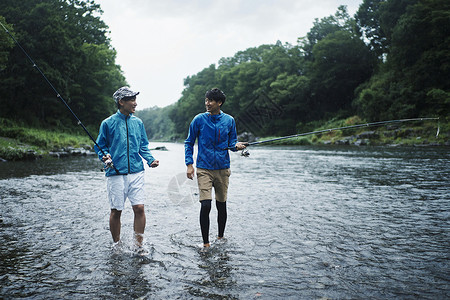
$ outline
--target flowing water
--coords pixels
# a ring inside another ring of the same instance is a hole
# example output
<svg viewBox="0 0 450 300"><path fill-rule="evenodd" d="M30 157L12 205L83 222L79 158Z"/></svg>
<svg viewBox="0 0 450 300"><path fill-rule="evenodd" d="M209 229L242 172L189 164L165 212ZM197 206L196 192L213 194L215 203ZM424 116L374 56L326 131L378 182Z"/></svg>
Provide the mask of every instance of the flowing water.
<svg viewBox="0 0 450 300"><path fill-rule="evenodd" d="M150 253L144 257L133 253L133 214L128 201L122 216L122 246L113 248L108 226L109 207L105 192L105 179L99 161L93 157L0 164L0 298L57 299L390 299L445 299L450 297L450 152L448 148L335 147L251 147L248 159L232 152L232 175L230 180L226 242L214 242L209 252L202 252L198 219L199 207L195 182L185 179L183 144L164 144L170 151L153 151L154 156L160 160L160 168L146 169L147 215L145 244ZM211 212L211 238L217 233L216 211L214 206Z"/></svg>

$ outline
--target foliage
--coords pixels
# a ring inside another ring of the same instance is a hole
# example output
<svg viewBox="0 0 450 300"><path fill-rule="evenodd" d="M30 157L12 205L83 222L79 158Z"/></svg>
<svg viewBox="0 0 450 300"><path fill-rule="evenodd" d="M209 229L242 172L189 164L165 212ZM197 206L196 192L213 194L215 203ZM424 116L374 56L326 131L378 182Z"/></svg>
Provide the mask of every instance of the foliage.
<svg viewBox="0 0 450 300"><path fill-rule="evenodd" d="M449 62L450 42L450 2L442 0L364 0L354 17L349 16L345 6L340 6L334 15L315 20L312 27L305 37L298 38L298 45L283 44L279 41L272 45L263 45L238 52L232 57L220 59L217 66L212 65L185 79L185 88L179 101L163 113L173 121L173 131L162 135L184 139L191 119L205 110L203 102L205 91L214 87L222 89L228 96L222 110L236 117L238 133L246 131L258 136L279 136L314 130L328 124L327 120L347 120L356 114L368 122L375 121L423 116L448 116L450 107L450 66ZM151 111L152 119L157 120L156 111ZM153 121L150 126L159 127Z"/></svg>
<svg viewBox="0 0 450 300"><path fill-rule="evenodd" d="M111 95L117 87L126 83L120 67L115 64L116 51L112 49L107 35L109 27L97 16L101 13L100 6L93 1L69 0L44 0L40 1L26 0L19 1L11 0L2 0L0 4L0 13L9 25L10 31L35 62L77 115L85 124L98 128L99 122L114 111L114 104ZM0 65L4 66L0 72L0 117L23 121L31 126L69 128L75 125L74 118L20 49L16 45L8 52L9 60L0 60ZM11 43L11 38L3 33L0 36L0 44Z"/></svg>
<svg viewBox="0 0 450 300"><path fill-rule="evenodd" d="M335 122L375 121L424 116L428 117L439 116L447 129L450 112L450 2L443 0L363 0L354 17L349 15L345 6L339 6L335 14L314 21L310 31L294 45L280 42L252 47L220 60L197 73L186 77L181 97L176 104L162 108L155 107L136 113L144 121L150 140L180 140L185 138L189 124L195 115L204 111L204 93L215 86L222 89L228 97L221 110L235 117L239 133L250 132L259 137L287 135L314 130ZM126 82L120 67L115 63L116 53L109 43L107 25L100 19L101 7L92 0L2 0L0 4L0 20L28 52L90 131L95 132L100 122L115 110L111 94ZM1 129L0 135L18 137L24 141L51 148L56 138L46 138L29 127L56 128L69 131L75 126L73 118L21 51L5 32L0 32L0 117L17 121ZM304 139L298 143L320 142L323 135ZM341 138L340 133L335 131L333 138Z"/></svg>
<svg viewBox="0 0 450 300"><path fill-rule="evenodd" d="M85 135L83 135L79 132L55 131L51 131L43 129L32 128L19 123L14 122L10 120L0 118L0 136L11 139L18 143L25 144L36 147L43 150L54 150L69 146L76 147L81 147L86 145L90 146L94 143Z"/></svg>
<svg viewBox="0 0 450 300"><path fill-rule="evenodd" d="M335 15L333 15L323 18L320 20L316 18L314 22L313 21L313 26L307 34L306 37L299 38L299 44L300 44L305 56L311 60L313 56L312 52L315 45L320 41L324 39L329 35L334 33L338 31L343 31L350 32L354 33L354 26L355 20L349 16L347 11L346 6L339 6Z"/></svg>
<svg viewBox="0 0 450 300"><path fill-rule="evenodd" d="M264 45L237 52L235 56L219 60L218 66L212 65L193 76L187 78L182 96L169 114L174 124L175 135L181 139L185 135L190 122L195 115L204 111L203 97L206 91L214 87L222 89L228 96L222 110L234 116L237 122L238 132L248 131L258 136L279 135L291 134L303 129L306 123L322 119L328 115L344 111L347 115L353 112L352 104L355 89L371 77L377 61L370 49L360 38L360 34L355 29L355 20L349 16L345 6L340 6L335 15L320 20L316 19L313 27L306 37L299 40L299 45L283 44L279 41L272 45Z"/></svg>
<svg viewBox="0 0 450 300"><path fill-rule="evenodd" d="M136 116L142 119L142 120L146 126L145 126L148 139L154 141L170 141L175 138L169 134L174 132L174 124L170 118L168 113L172 110L172 106L168 106L163 108L155 107L150 108L140 111L136 112Z"/></svg>
<svg viewBox="0 0 450 300"><path fill-rule="evenodd" d="M385 29L390 32L389 39L389 53L385 63L381 63L377 72L366 85L358 90L358 97L353 103L358 112L370 120L410 117L415 117L423 115L432 116L448 116L450 111L449 101L450 85L450 60L448 54L450 50L450 2L443 0L426 0L411 4L407 1L400 1L404 6L399 10L405 12L398 18L398 22ZM399 1L388 1L391 8ZM392 11L387 14L392 16Z"/></svg>
<svg viewBox="0 0 450 300"><path fill-rule="evenodd" d="M35 150L34 148L26 147L20 144L13 140L2 138L0 138L0 159L10 161L23 160L28 158L28 154L32 151L34 154Z"/></svg>
<svg viewBox="0 0 450 300"><path fill-rule="evenodd" d="M85 135L77 131L69 132L66 130L53 130L33 128L25 125L22 123L0 118L0 160L4 159L13 161L17 160L34 159L51 151L59 151L65 148L92 148L94 143Z"/></svg>
<svg viewBox="0 0 450 300"><path fill-rule="evenodd" d="M8 37L6 31L4 31L2 27L0 33L0 73L5 68L9 58L9 52L14 46L14 41ZM12 29L10 27L5 21L4 17L0 16L0 22L5 26L8 31Z"/></svg>
<svg viewBox="0 0 450 300"><path fill-rule="evenodd" d="M315 91L313 98L315 102L314 107L322 112L334 113L340 110L349 110L354 97L354 90L361 84L370 78L375 65L375 58L364 43L352 33L345 31L337 31L328 35L322 40L316 44L312 51L314 58L311 69L310 76L312 83L311 89Z"/></svg>

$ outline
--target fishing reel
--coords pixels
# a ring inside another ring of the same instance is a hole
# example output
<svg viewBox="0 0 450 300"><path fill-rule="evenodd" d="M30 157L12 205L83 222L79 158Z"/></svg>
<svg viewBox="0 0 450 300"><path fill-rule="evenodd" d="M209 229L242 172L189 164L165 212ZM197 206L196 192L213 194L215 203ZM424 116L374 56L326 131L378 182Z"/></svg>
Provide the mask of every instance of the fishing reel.
<svg viewBox="0 0 450 300"><path fill-rule="evenodd" d="M114 167L112 159L110 157L102 163L104 163L103 169L102 167L101 171L105 171L109 169L113 169Z"/></svg>
<svg viewBox="0 0 450 300"><path fill-rule="evenodd" d="M241 153L241 156L247 157L250 156L250 153L248 149L246 148L244 148Z"/></svg>

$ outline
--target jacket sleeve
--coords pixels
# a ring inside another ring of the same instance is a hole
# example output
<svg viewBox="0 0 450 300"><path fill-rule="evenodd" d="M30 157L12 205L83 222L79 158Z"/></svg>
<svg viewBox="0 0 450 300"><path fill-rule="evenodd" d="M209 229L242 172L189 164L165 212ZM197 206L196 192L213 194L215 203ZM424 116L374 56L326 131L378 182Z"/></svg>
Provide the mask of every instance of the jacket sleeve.
<svg viewBox="0 0 450 300"><path fill-rule="evenodd" d="M235 152L238 151L235 147L237 142L237 135L236 124L234 118L232 118L231 121L231 127L229 131L228 147L230 150Z"/></svg>
<svg viewBox="0 0 450 300"><path fill-rule="evenodd" d="M193 149L195 142L197 138L196 118L194 118L189 127L189 131L187 139L185 141L185 164L188 165L193 164Z"/></svg>
<svg viewBox="0 0 450 300"><path fill-rule="evenodd" d="M140 123L140 133L141 133L139 154L146 160L148 165L150 166L151 164L155 159L152 155L148 147L149 143L148 139L143 123Z"/></svg>
<svg viewBox="0 0 450 300"><path fill-rule="evenodd" d="M98 156L101 162L104 154L109 154L108 142L107 141L108 129L107 125L105 121L103 121L100 126L99 134L96 141L97 145L94 146L94 149Z"/></svg>

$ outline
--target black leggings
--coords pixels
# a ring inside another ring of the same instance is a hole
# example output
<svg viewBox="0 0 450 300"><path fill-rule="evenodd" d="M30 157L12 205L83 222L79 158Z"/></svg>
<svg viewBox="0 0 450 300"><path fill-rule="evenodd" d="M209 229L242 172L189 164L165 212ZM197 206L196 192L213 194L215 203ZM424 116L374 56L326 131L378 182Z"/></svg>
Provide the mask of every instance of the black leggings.
<svg viewBox="0 0 450 300"><path fill-rule="evenodd" d="M201 200L200 220L200 224L202 235L204 245L209 243L209 229L210 223L209 214L211 210L211 204L212 200ZM218 215L217 219L218 223L218 237L223 237L227 218L226 202L222 202L216 201L216 207L218 211Z"/></svg>

